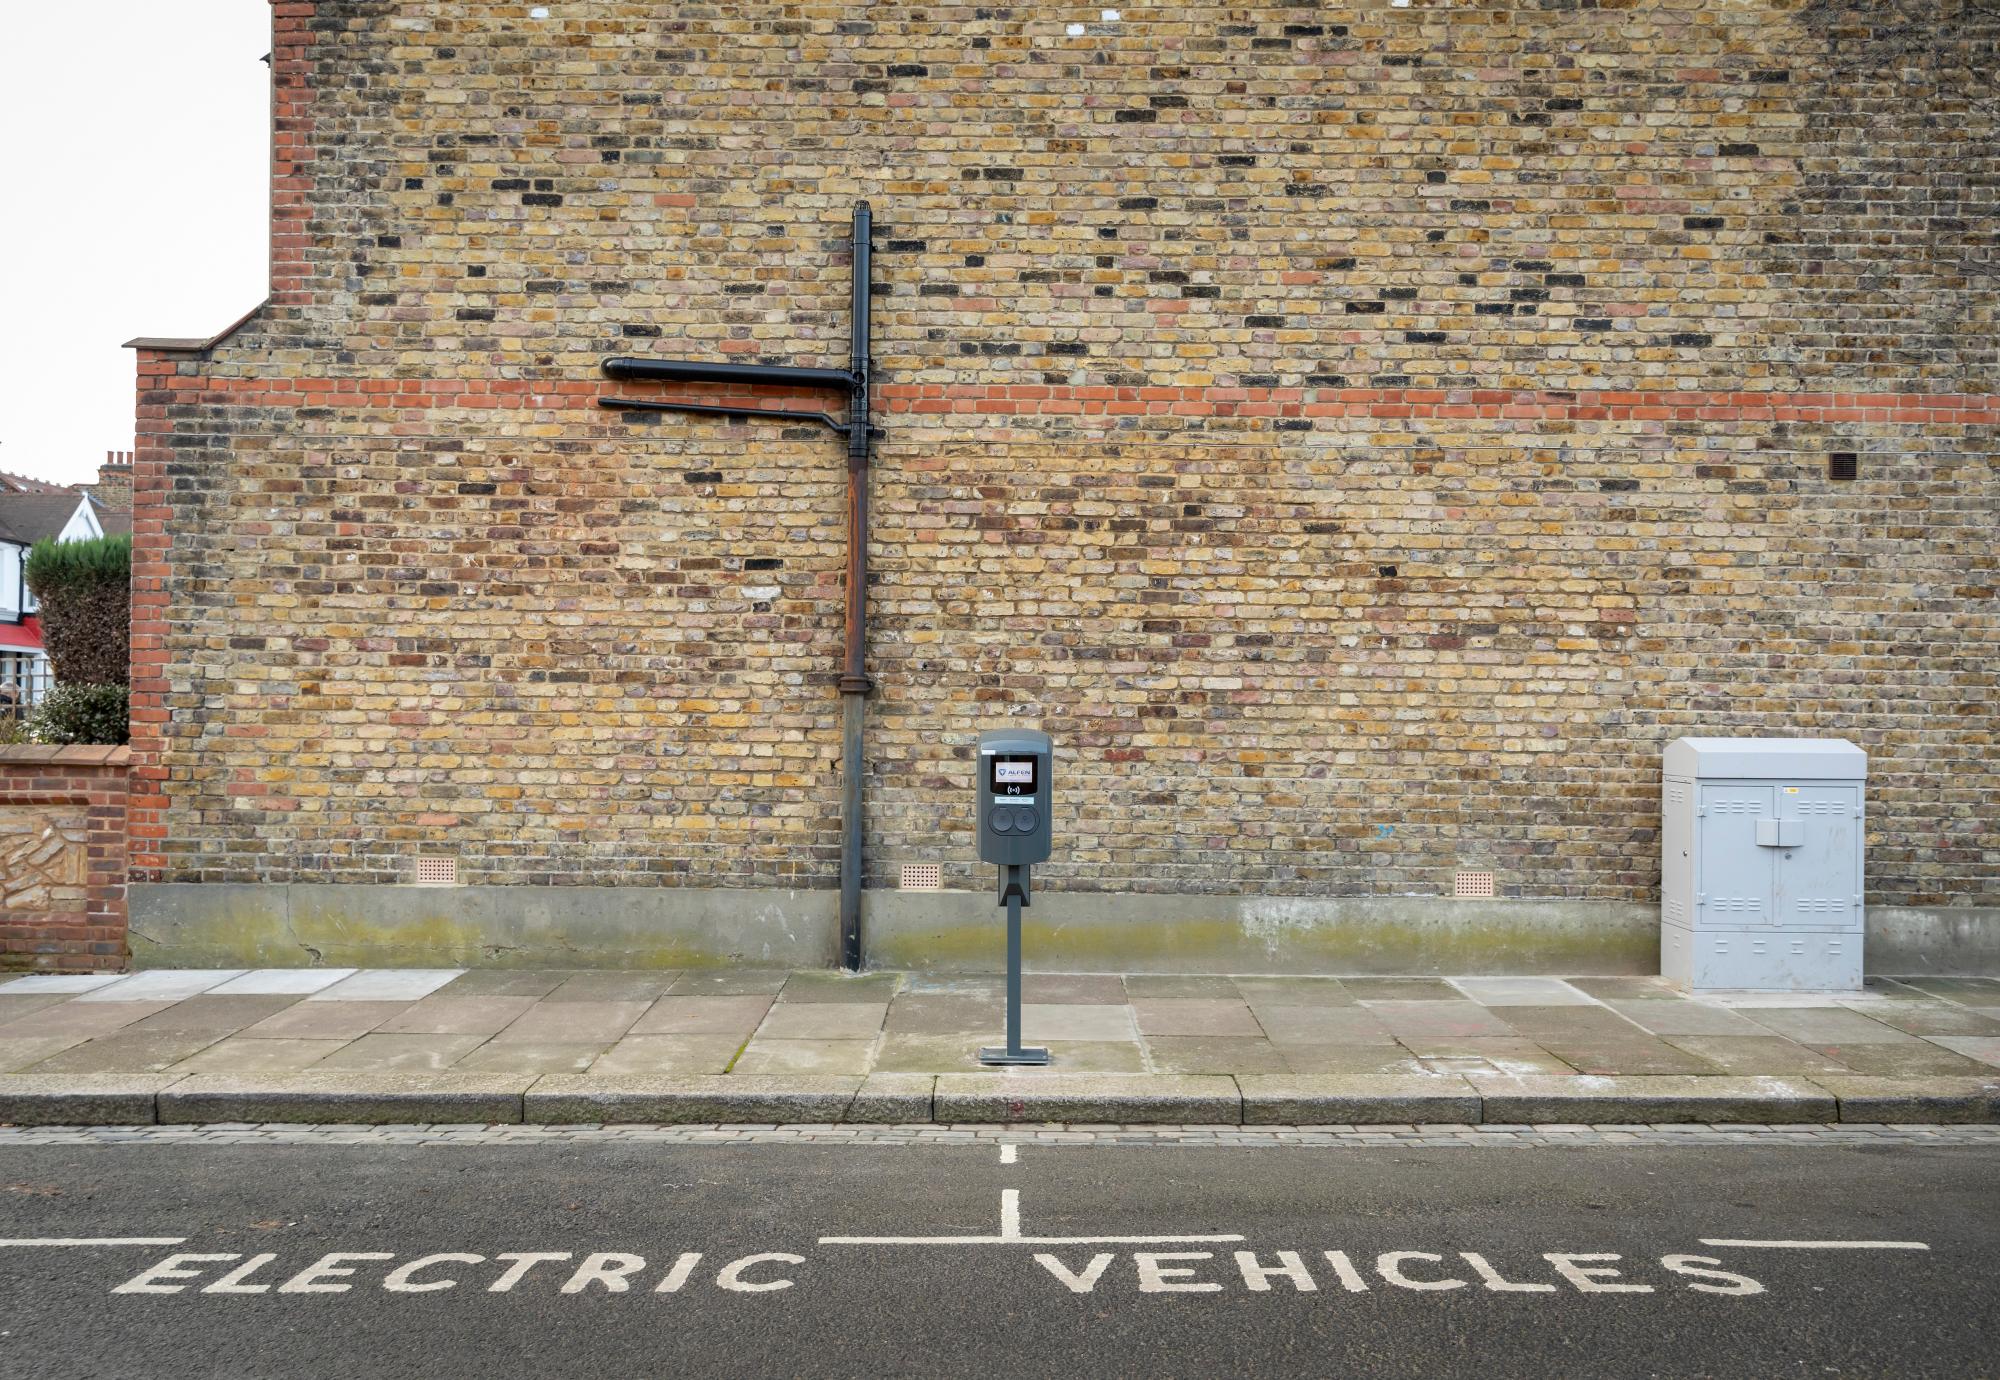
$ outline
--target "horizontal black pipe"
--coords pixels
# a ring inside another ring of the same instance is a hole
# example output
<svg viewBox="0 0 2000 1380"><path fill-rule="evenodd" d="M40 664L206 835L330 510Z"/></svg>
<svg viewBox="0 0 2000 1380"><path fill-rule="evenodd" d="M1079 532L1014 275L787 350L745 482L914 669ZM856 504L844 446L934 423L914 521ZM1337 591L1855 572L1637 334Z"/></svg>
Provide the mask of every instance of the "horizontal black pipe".
<svg viewBox="0 0 2000 1380"><path fill-rule="evenodd" d="M783 385L851 389L857 382L851 371L834 368L750 365L632 357L612 357L602 365L605 374L615 379Z"/></svg>
<svg viewBox="0 0 2000 1380"><path fill-rule="evenodd" d="M816 422L844 435L850 427L825 413L796 410L773 409L646 399L600 398L598 403L601 407L618 410L688 413L748 418L770 418Z"/></svg>

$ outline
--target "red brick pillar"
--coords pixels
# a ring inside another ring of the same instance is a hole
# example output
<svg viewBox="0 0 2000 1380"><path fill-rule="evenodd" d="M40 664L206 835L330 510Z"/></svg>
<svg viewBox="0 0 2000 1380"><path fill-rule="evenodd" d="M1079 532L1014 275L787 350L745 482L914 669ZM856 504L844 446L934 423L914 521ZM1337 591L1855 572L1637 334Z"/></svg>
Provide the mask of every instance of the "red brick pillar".
<svg viewBox="0 0 2000 1380"><path fill-rule="evenodd" d="M127 961L126 856L127 748L95 746L0 746L0 971L79 972L122 970Z"/></svg>

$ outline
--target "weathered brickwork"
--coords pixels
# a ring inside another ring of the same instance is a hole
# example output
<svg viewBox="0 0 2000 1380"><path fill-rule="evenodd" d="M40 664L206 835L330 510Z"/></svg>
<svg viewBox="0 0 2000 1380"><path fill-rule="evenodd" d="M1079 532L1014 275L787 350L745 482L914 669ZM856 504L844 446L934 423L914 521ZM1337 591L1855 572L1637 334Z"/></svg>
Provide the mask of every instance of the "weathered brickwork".
<svg viewBox="0 0 2000 1380"><path fill-rule="evenodd" d="M0 971L118 971L126 960L126 747L16 746L0 747Z"/></svg>
<svg viewBox="0 0 2000 1380"><path fill-rule="evenodd" d="M606 413L600 365L610 353L820 364L845 357L848 210L875 207L878 450L872 547L868 855L874 885L916 860L974 886L965 761L976 731L1006 717L1056 735L1067 829L1052 886L1315 896L1449 894L1455 869L1494 870L1504 894L1639 902L1657 893L1657 754L1680 732L1842 734L1872 753L1870 899L1905 904L1996 904L2000 519L2000 10L1970 1L1629 0L1130 8L748 5L343 3L278 0L273 300L213 349L141 352L136 496L134 876L151 881L405 881L417 852L457 855L465 882L827 887L836 877L843 471L825 430Z"/></svg>

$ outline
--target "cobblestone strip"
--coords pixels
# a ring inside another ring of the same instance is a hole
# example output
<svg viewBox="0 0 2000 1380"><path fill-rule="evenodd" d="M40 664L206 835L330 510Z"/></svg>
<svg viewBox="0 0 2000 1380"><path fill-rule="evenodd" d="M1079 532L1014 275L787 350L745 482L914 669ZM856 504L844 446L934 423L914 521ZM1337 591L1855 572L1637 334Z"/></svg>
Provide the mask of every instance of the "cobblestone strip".
<svg viewBox="0 0 2000 1380"><path fill-rule="evenodd" d="M643 1143L698 1145L981 1146L1024 1144L1043 1146L1189 1146L1211 1148L1508 1148L1668 1146L1732 1144L1819 1146L1910 1144L2000 1146L2000 1125L1803 1125L1665 1124L1653 1126L1521 1125L1407 1125L1303 1127L1046 1125L1012 1126L764 1124L716 1125L511 1125L307 1126L273 1123L171 1126L0 1128L0 1148L58 1145L364 1145L511 1146Z"/></svg>

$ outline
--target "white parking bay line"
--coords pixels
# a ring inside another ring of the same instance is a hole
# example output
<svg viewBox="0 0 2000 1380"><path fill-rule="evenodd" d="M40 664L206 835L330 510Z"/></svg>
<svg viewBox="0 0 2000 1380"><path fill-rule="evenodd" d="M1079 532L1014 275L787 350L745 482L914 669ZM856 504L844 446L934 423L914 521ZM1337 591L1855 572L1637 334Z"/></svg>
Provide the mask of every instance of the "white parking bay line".
<svg viewBox="0 0 2000 1380"><path fill-rule="evenodd" d="M186 1237L132 1237L126 1238L107 1237L103 1238L0 1238L0 1248L13 1247L108 1247L131 1246L161 1246L181 1244L187 1241Z"/></svg>
<svg viewBox="0 0 2000 1380"><path fill-rule="evenodd" d="M1701 1238L1700 1243L1706 1246L1757 1249L1837 1249L1860 1250L1913 1250L1926 1251L1930 1249L1928 1243L1909 1241L1860 1240L1790 1240L1768 1239L1721 1239Z"/></svg>
<svg viewBox="0 0 2000 1380"><path fill-rule="evenodd" d="M1017 1163L1017 1146L1011 1143L1001 1145L1000 1152L1000 1164L1005 1165L1011 1165Z"/></svg>
<svg viewBox="0 0 2000 1380"><path fill-rule="evenodd" d="M1042 1245L1155 1244L1240 1242L1245 1238L1239 1234L1193 1234L1051 1237L1033 1237L1022 1235L1019 1190L1007 1189L1002 1191L1000 1232L996 1235L936 1236L824 1236L818 1239L821 1245Z"/></svg>

